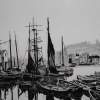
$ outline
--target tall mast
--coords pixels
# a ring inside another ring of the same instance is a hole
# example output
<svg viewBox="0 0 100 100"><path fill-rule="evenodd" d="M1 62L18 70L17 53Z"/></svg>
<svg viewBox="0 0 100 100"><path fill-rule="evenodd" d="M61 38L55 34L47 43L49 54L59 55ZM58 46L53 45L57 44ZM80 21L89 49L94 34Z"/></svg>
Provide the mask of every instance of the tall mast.
<svg viewBox="0 0 100 100"><path fill-rule="evenodd" d="M11 36L9 32L9 39L10 51L10 65L12 69L12 56L11 45Z"/></svg>
<svg viewBox="0 0 100 100"><path fill-rule="evenodd" d="M33 22L32 29L34 36L33 42L33 46L34 50L33 48L34 54L34 61L36 66L35 67L35 73L37 73L38 63L38 59L39 61L38 56L39 50L40 48L38 46L38 42L41 42L38 35L38 31L42 31L37 29L38 26L42 26L43 25L38 25L34 23L34 16L33 18Z"/></svg>
<svg viewBox="0 0 100 100"><path fill-rule="evenodd" d="M37 29L35 27L36 25L34 23L34 16L33 18L33 29L32 29L34 36L33 44L34 48L33 47L34 52L34 56L35 66L36 64L35 69L35 74L37 74L38 61L38 59L37 61L38 57L37 52L38 54L37 45ZM35 93L35 100L37 100L37 93Z"/></svg>
<svg viewBox="0 0 100 100"><path fill-rule="evenodd" d="M37 38L37 28L36 30L36 68L38 68L38 49Z"/></svg>
<svg viewBox="0 0 100 100"><path fill-rule="evenodd" d="M34 60L36 64L36 32L35 34L36 31L34 21L34 16L33 18L33 29L32 30L34 35L33 44L34 50L33 48L34 54Z"/></svg>
<svg viewBox="0 0 100 100"><path fill-rule="evenodd" d="M61 40L62 44L62 66L64 66L64 55L63 44L63 35Z"/></svg>
<svg viewBox="0 0 100 100"><path fill-rule="evenodd" d="M30 51L30 27L31 27L29 22L29 36L28 43L29 41L28 50L28 57L29 59Z"/></svg>
<svg viewBox="0 0 100 100"><path fill-rule="evenodd" d="M36 60L36 32L35 34L36 30L34 22L34 18L33 16L33 21L32 30L34 35L33 44L34 57L34 61L36 66L35 67L35 71L34 71L36 75L36 69L37 65Z"/></svg>
<svg viewBox="0 0 100 100"><path fill-rule="evenodd" d="M15 42L16 50L17 60L18 70L19 68L19 62L18 53L17 44L16 37L16 33L15 36Z"/></svg>
<svg viewBox="0 0 100 100"><path fill-rule="evenodd" d="M49 37L49 18L47 18L47 31ZM47 51L47 66L49 66L49 61L48 50ZM48 47L48 39L47 41L47 49Z"/></svg>

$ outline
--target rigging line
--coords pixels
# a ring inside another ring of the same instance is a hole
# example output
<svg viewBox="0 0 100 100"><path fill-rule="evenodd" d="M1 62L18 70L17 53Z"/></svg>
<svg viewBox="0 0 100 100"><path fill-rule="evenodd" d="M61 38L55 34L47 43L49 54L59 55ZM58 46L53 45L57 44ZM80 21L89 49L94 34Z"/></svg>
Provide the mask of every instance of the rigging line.
<svg viewBox="0 0 100 100"><path fill-rule="evenodd" d="M7 41L1 42L0 45L5 44L5 43L9 42L9 40Z"/></svg>
<svg viewBox="0 0 100 100"><path fill-rule="evenodd" d="M90 97L91 100L96 100L91 93L90 89L88 90Z"/></svg>

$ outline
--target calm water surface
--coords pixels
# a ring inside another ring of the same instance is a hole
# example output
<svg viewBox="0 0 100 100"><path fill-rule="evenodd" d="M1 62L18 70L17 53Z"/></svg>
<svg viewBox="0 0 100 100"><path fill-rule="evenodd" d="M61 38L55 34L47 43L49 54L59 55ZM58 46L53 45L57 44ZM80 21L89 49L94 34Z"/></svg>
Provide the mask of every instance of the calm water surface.
<svg viewBox="0 0 100 100"><path fill-rule="evenodd" d="M93 65L89 66L79 66L72 68L74 69L74 73L73 76L69 77L68 80L72 80L77 78L77 75L88 75L92 74L96 71L100 72L100 65ZM13 89L13 97L14 99L12 100L18 100L18 94L17 93L18 89L19 88L15 87ZM28 92L24 93L20 96L19 100L28 100L28 96L27 93ZM45 100L46 96L42 94L39 94L38 96L38 100ZM9 91L7 93L6 100L11 100L11 91L9 88ZM87 97L83 96L82 99L83 100L91 100ZM5 97L4 96L4 91L2 91L2 97ZM55 98L55 100L59 100L60 99ZM3 99L4 99L5 98L3 98Z"/></svg>

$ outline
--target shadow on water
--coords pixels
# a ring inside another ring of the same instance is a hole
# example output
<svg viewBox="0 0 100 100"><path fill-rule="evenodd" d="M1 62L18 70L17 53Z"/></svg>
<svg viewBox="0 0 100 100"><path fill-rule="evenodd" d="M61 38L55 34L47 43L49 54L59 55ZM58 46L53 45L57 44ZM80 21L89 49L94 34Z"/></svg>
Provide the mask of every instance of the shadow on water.
<svg viewBox="0 0 100 100"><path fill-rule="evenodd" d="M81 100L81 99L84 93L85 94L88 96L88 93L87 93L80 88L75 91L72 90L68 91L69 92L61 95L59 93L49 92L51 93L47 92L43 93L44 92L40 92L40 88L38 88L37 84L35 82L29 81L24 82L22 81L18 82L14 81L14 82L12 81L10 82L0 82L0 100L5 100L9 99L7 97L7 95L11 95L10 96L11 100L14 100L15 93L14 95L13 91L14 93L14 88L18 87L17 88L17 91L16 91L18 95L18 100L20 100L20 96L26 92L28 93L28 95L27 100L34 100L32 99L37 100L39 100L38 97L39 94L41 93L45 95L46 95L45 100L54 100L55 97L60 99L63 100L73 100L71 99L77 100ZM10 94L9 93L10 91Z"/></svg>
<svg viewBox="0 0 100 100"><path fill-rule="evenodd" d="M2 81L0 83L0 100L7 100L7 92L8 94L10 88L11 93L11 100L13 100L13 87L15 87L15 82L10 82L12 81L7 82L6 80L6 82Z"/></svg>

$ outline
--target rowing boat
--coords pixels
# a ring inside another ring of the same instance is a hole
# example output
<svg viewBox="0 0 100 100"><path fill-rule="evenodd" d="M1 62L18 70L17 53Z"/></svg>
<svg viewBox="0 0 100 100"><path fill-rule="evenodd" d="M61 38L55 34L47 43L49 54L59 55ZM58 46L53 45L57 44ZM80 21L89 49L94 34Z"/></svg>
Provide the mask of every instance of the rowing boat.
<svg viewBox="0 0 100 100"><path fill-rule="evenodd" d="M83 76L79 75L77 77L78 80L88 83L95 82L96 80L96 78L91 77L87 76Z"/></svg>

